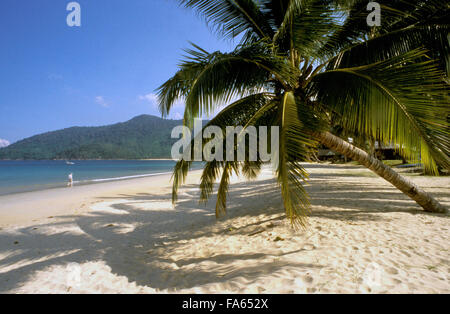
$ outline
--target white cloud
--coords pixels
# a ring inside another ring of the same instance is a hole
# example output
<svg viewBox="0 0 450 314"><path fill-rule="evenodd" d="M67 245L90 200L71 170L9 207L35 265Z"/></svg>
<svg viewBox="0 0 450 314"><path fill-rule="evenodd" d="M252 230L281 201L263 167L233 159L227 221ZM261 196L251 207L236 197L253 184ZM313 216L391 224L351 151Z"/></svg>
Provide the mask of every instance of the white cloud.
<svg viewBox="0 0 450 314"><path fill-rule="evenodd" d="M158 98L156 94L151 93L144 95L140 95L138 96L139 100L146 101L153 105L157 105L158 101Z"/></svg>
<svg viewBox="0 0 450 314"><path fill-rule="evenodd" d="M140 95L138 97L139 100L148 102L156 108L158 108L158 97L157 95L153 93L148 93L150 94ZM179 107L184 107L184 100L180 99L179 99L173 104L172 108Z"/></svg>
<svg viewBox="0 0 450 314"><path fill-rule="evenodd" d="M105 100L103 96L96 96L95 98L95 102L100 105L104 107L109 107L109 105Z"/></svg>
<svg viewBox="0 0 450 314"><path fill-rule="evenodd" d="M6 147L10 145L10 142L8 140L2 139L0 137L0 148Z"/></svg>

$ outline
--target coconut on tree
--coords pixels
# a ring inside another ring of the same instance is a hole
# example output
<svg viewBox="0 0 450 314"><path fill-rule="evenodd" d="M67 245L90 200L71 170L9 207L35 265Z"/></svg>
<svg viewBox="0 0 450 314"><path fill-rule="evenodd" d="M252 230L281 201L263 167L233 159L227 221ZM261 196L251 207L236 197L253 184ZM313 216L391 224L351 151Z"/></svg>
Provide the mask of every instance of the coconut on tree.
<svg viewBox="0 0 450 314"><path fill-rule="evenodd" d="M275 168L287 217L294 223L303 223L310 206L303 184L308 175L300 162L309 160L321 144L358 162L389 182L429 212L444 213L448 210L425 191L361 149L330 132L331 126L338 125L348 133L376 140L383 144L394 144L405 159L423 163L426 172L437 175L439 167L450 170L449 107L448 97L449 87L447 80L450 61L448 31L449 4L439 0L419 0L414 2L398 0L380 0L382 19L380 27L369 27L367 21L367 0L179 0L181 5L194 9L223 38L237 39L239 43L232 52L208 52L193 44L177 73L158 89L161 113L166 116L177 99L185 100L184 123L190 127L194 118L213 113L221 105L230 102L207 124L219 126L225 131L226 126L280 126L279 159ZM253 161L214 160L205 164L201 181L201 198L204 202L212 195L214 182L219 181L216 215L225 212L229 178L234 173L254 179L261 169L262 160ZM175 201L178 188L184 181L192 162L181 159L175 166L173 180L173 201Z"/></svg>

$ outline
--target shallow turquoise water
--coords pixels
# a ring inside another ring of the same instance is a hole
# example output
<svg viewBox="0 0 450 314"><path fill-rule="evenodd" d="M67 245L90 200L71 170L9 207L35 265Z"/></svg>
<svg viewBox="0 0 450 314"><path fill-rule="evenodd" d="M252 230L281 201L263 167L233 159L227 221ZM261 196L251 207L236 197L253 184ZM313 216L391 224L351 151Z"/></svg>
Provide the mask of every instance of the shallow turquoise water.
<svg viewBox="0 0 450 314"><path fill-rule="evenodd" d="M0 161L0 195L53 188L67 186L68 174L73 173L74 185L90 184L98 182L118 180L127 178L156 175L160 174L171 173L175 162L171 161L149 160L150 161L136 160L118 160L116 161L94 160L88 161L70 161L75 164L69 164L65 161ZM192 168L199 168L200 165L198 165Z"/></svg>

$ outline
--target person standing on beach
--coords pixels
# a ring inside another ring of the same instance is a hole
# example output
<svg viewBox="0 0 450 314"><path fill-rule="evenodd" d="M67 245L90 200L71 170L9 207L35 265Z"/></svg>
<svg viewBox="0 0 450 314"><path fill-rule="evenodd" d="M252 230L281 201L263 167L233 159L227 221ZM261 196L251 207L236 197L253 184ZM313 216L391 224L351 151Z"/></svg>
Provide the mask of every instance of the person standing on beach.
<svg viewBox="0 0 450 314"><path fill-rule="evenodd" d="M71 187L73 186L73 175L71 172L68 176L68 186Z"/></svg>

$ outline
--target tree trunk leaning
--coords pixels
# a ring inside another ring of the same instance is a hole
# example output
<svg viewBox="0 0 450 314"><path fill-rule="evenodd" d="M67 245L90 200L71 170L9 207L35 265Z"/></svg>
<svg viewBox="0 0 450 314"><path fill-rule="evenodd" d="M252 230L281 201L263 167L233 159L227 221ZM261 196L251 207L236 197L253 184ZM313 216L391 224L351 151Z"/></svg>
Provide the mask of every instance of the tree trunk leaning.
<svg viewBox="0 0 450 314"><path fill-rule="evenodd" d="M322 132L315 135L321 143L331 149L360 163L375 173L389 182L420 205L426 212L441 213L448 213L448 209L441 204L428 193L406 178L402 176L379 160L371 156L364 151L354 146L340 138L328 132Z"/></svg>

